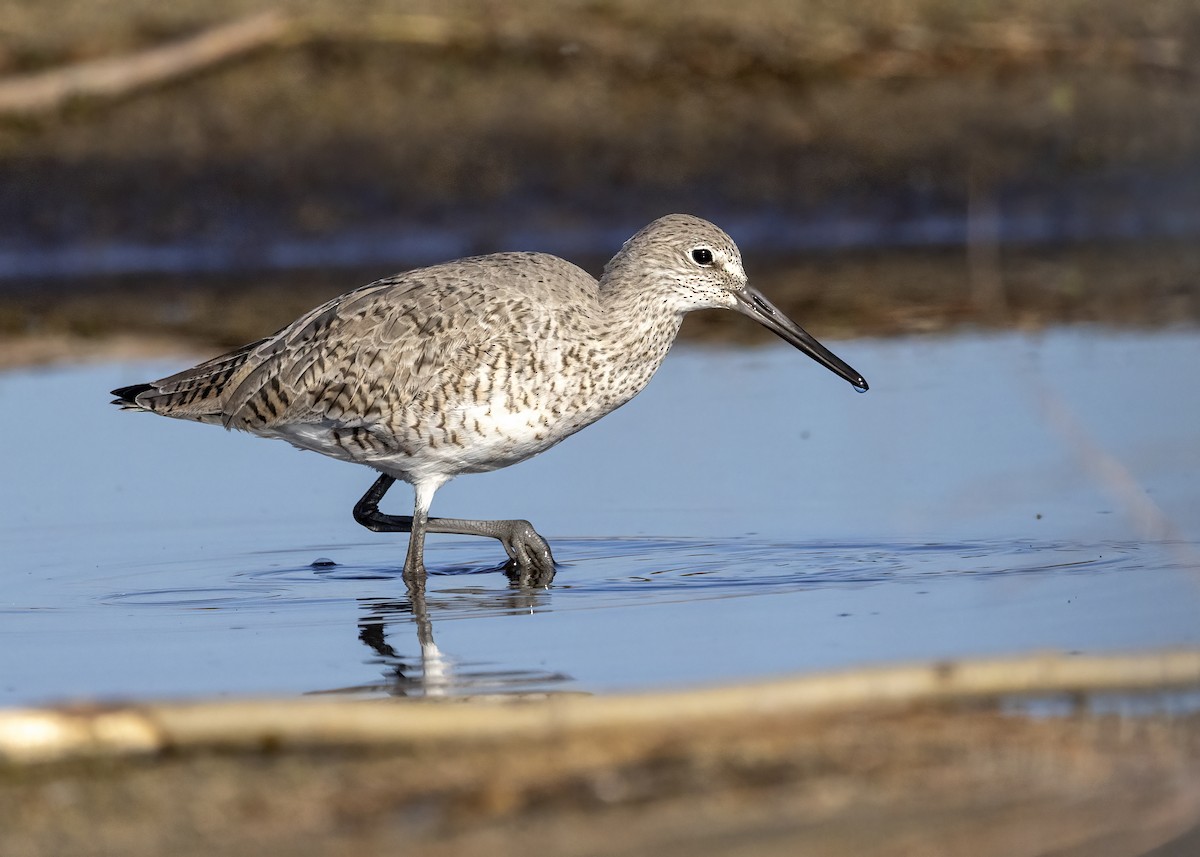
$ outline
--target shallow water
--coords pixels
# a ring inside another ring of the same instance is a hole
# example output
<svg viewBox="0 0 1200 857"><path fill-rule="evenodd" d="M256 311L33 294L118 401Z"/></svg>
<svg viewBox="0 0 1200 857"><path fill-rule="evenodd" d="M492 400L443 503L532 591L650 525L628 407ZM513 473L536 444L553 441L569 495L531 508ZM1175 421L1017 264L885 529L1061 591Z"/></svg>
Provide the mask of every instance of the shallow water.
<svg viewBox="0 0 1200 857"><path fill-rule="evenodd" d="M873 389L863 396L785 346L751 350L677 349L643 397L536 460L496 473L459 479L439 492L434 513L482 517L527 516L550 538L562 567L549 588L514 587L501 571L502 549L488 540L430 536L427 558L433 572L425 592L407 590L399 574L406 536L369 534L353 523L348 510L371 481L369 472L263 440L110 408L105 390L176 370L188 360L0 374L5 487L0 528L0 704L87 697L340 692L423 694L524 690L600 691L680 686L890 661L1056 649L1093 653L1200 644L1200 399L1187 387L1186 368L1200 365L1200 333L1137 334L1073 329L1044 334L837 343L835 350L866 375ZM398 485L383 506L405 512L411 494ZM17 423L12 415L36 410L36 421Z"/></svg>

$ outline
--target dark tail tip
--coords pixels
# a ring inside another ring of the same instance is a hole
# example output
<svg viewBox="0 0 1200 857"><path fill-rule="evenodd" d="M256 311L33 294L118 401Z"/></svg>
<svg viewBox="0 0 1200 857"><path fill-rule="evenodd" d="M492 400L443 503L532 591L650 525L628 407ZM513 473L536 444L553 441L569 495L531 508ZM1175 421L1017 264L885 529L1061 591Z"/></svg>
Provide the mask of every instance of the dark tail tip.
<svg viewBox="0 0 1200 857"><path fill-rule="evenodd" d="M112 403L118 405L140 407L136 401L136 397L140 394L149 390L153 389L153 385L143 383L115 389L111 391L111 394L117 397Z"/></svg>

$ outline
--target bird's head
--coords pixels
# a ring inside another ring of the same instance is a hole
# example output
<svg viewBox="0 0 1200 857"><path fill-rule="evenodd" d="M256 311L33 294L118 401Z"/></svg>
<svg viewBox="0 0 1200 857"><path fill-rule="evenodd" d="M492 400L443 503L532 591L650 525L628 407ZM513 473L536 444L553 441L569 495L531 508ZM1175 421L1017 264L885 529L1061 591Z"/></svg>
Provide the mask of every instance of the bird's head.
<svg viewBox="0 0 1200 857"><path fill-rule="evenodd" d="M864 378L784 314L748 283L740 252L734 241L719 227L695 216L674 214L655 220L630 238L605 268L605 278L650 290L646 297L681 315L697 309L718 308L732 309L750 317L860 390L866 390L868 386Z"/></svg>

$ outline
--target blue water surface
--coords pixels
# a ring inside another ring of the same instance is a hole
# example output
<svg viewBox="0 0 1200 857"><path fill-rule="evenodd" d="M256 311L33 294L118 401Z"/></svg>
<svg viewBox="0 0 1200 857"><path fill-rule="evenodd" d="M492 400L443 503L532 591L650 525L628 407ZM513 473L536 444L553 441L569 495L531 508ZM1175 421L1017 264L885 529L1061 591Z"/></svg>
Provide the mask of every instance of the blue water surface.
<svg viewBox="0 0 1200 857"><path fill-rule="evenodd" d="M433 512L461 517L526 517L551 540L562 567L549 587L517 587L501 572L502 549L490 540L430 536L426 559L433 573L424 592L409 591L400 575L406 536L371 534L354 524L349 510L373 479L364 469L212 427L117 411L106 390L178 370L194 357L0 373L4 467L0 527L0 704L26 704L71 699L348 692L419 694L532 690L608 691L686 686L887 662L1051 650L1097 653L1200 644L1200 399L1186 384L1187 367L1200 366L1200 334L1194 331L1136 333L1074 328L1043 333L835 342L831 345L873 385L864 396L785 345L748 349L678 347L642 397L541 457L494 474L463 477L439 491ZM384 501L387 511L406 513L412 494L401 484Z"/></svg>

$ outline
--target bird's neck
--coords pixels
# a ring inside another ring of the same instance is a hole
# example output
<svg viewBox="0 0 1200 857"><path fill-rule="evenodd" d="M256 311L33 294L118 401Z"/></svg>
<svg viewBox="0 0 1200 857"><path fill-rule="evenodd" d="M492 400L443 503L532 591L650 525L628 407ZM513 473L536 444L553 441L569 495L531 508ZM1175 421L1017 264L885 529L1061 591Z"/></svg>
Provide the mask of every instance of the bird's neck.
<svg viewBox="0 0 1200 857"><path fill-rule="evenodd" d="M623 400L628 400L645 386L663 361L679 330L683 314L666 298L667 292L643 281L626 280L610 271L601 283L599 294L601 312L597 341L602 343L609 368L622 378L621 393Z"/></svg>

